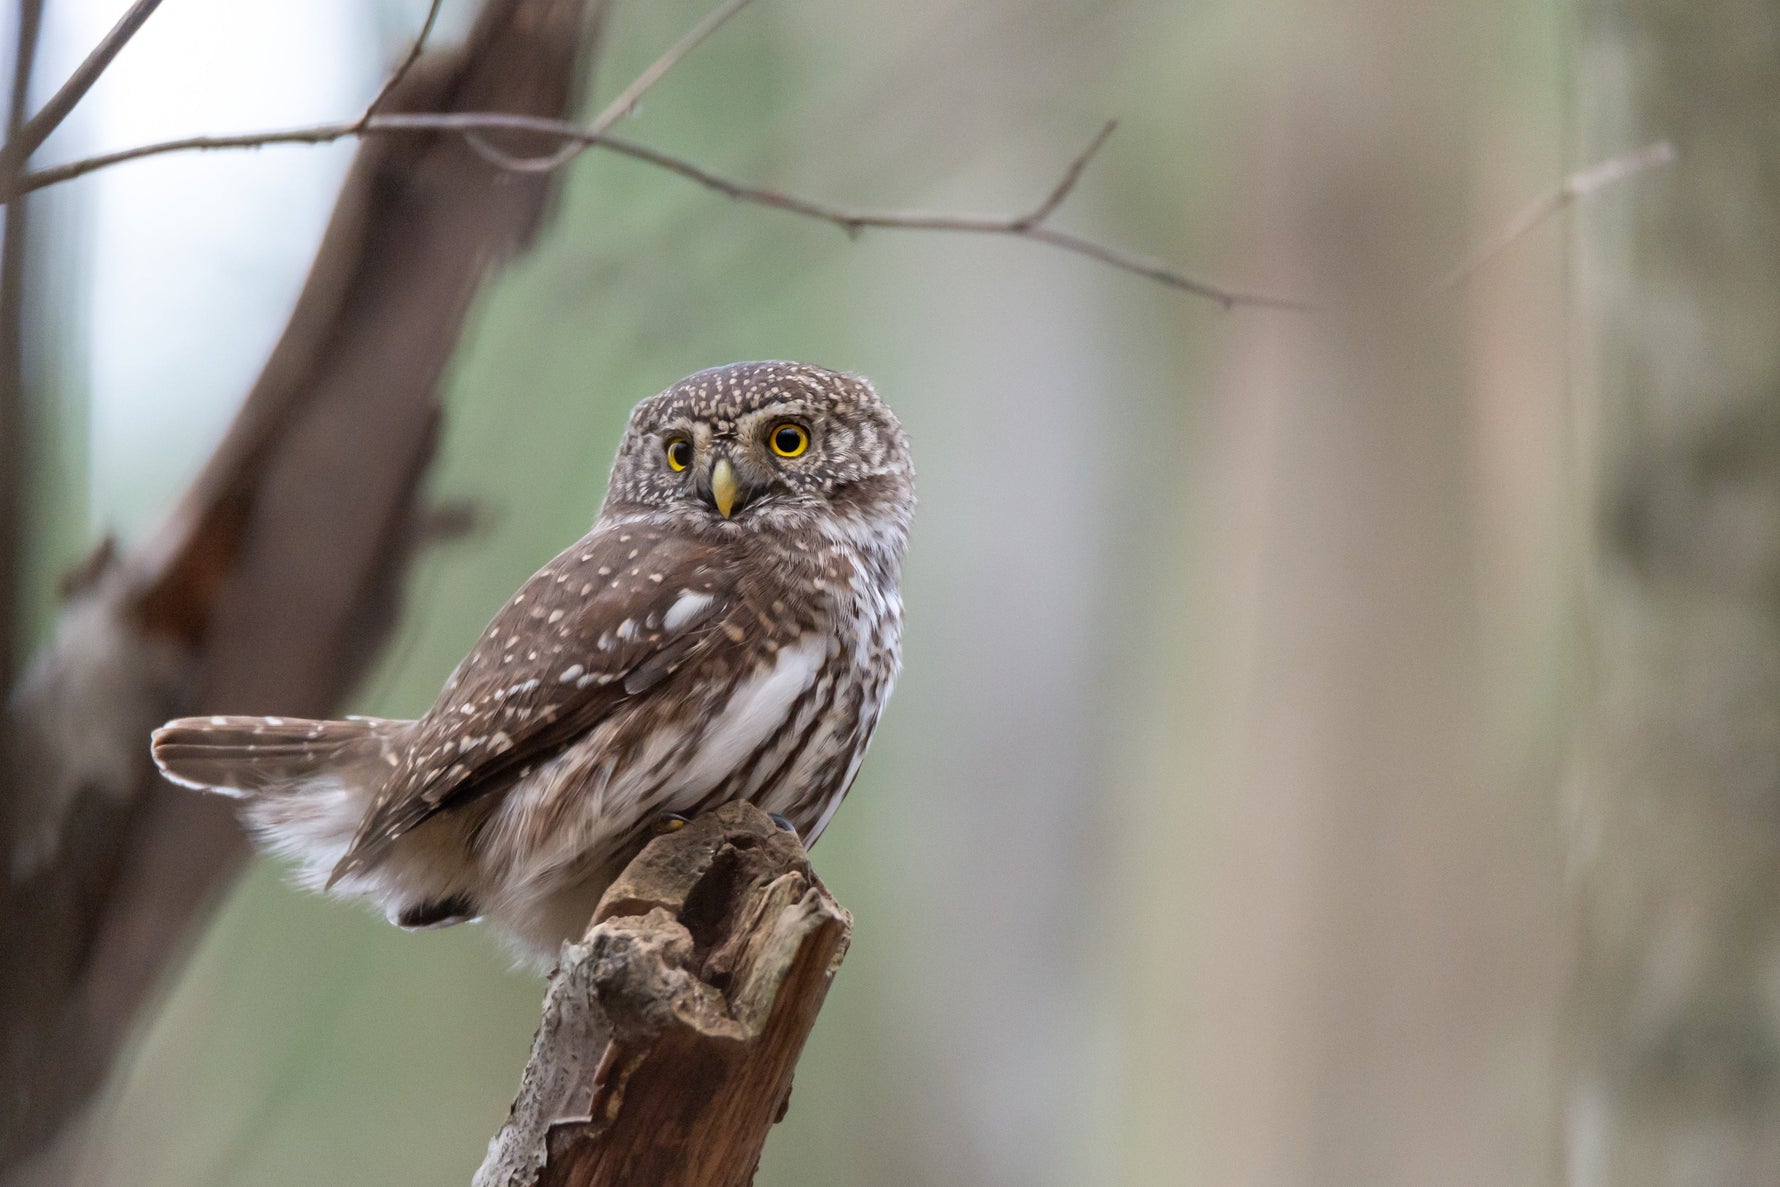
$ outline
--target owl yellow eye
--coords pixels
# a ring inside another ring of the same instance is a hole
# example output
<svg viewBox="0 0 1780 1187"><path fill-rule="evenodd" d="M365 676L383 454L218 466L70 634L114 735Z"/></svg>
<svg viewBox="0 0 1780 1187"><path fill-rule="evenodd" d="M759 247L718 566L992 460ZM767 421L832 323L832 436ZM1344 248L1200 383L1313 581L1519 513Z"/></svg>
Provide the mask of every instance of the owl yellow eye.
<svg viewBox="0 0 1780 1187"><path fill-rule="evenodd" d="M665 452L667 463L674 472L686 471L692 460L693 450L690 441L683 437L674 437L666 443Z"/></svg>
<svg viewBox="0 0 1780 1187"><path fill-rule="evenodd" d="M802 426L788 421L777 426L773 431L769 439L773 452L782 458L797 458L806 451L809 445L809 434Z"/></svg>

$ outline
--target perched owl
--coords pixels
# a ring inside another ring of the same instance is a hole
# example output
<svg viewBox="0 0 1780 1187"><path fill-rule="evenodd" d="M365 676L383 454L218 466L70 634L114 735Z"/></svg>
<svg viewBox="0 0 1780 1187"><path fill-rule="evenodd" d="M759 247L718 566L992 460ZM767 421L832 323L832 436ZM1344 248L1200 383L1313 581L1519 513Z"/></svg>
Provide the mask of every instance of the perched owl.
<svg viewBox="0 0 1780 1187"><path fill-rule="evenodd" d="M153 757L171 781L241 798L243 817L263 846L297 861L306 884L376 901L394 923L415 929L486 917L542 961L584 930L602 892L661 822L743 798L782 818L813 844L854 779L899 667L902 610L898 583L914 504L911 464L903 428L865 380L794 362L745 363L700 372L635 407L594 529L540 570L501 609L420 720L215 717L177 719L153 734Z"/></svg>

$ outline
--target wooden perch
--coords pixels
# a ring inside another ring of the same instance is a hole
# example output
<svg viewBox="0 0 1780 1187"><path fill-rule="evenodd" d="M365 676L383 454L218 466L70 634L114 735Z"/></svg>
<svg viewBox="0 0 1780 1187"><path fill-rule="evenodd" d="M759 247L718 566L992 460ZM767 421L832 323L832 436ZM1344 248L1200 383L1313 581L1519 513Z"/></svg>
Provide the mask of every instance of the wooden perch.
<svg viewBox="0 0 1780 1187"><path fill-rule="evenodd" d="M657 1187L736 1187L752 1182L768 1129L785 1115L796 1062L848 945L852 919L815 877L801 843L751 804L729 804L651 842L605 894L583 941L565 946L546 994L539 1029L508 1122L492 1142L474 1187L595 1187L641 1183Z"/></svg>

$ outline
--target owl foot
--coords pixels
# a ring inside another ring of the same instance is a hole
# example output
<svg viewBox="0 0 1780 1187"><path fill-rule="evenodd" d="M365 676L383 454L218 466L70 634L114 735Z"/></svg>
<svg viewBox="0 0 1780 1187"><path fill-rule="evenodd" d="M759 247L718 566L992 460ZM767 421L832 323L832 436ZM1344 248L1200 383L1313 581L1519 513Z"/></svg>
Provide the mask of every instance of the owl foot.
<svg viewBox="0 0 1780 1187"><path fill-rule="evenodd" d="M689 822L689 818L679 813L665 812L655 817L651 824L651 834L657 836L663 836L682 830Z"/></svg>

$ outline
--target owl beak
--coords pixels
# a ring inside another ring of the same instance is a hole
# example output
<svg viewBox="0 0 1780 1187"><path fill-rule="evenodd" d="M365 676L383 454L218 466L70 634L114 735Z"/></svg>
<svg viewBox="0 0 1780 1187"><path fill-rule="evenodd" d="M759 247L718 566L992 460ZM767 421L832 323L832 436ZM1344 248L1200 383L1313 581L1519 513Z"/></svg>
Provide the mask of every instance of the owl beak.
<svg viewBox="0 0 1780 1187"><path fill-rule="evenodd" d="M735 508L740 490L740 484L732 464L727 457L719 457L712 468L710 480L713 502L720 514L726 519L730 518Z"/></svg>

